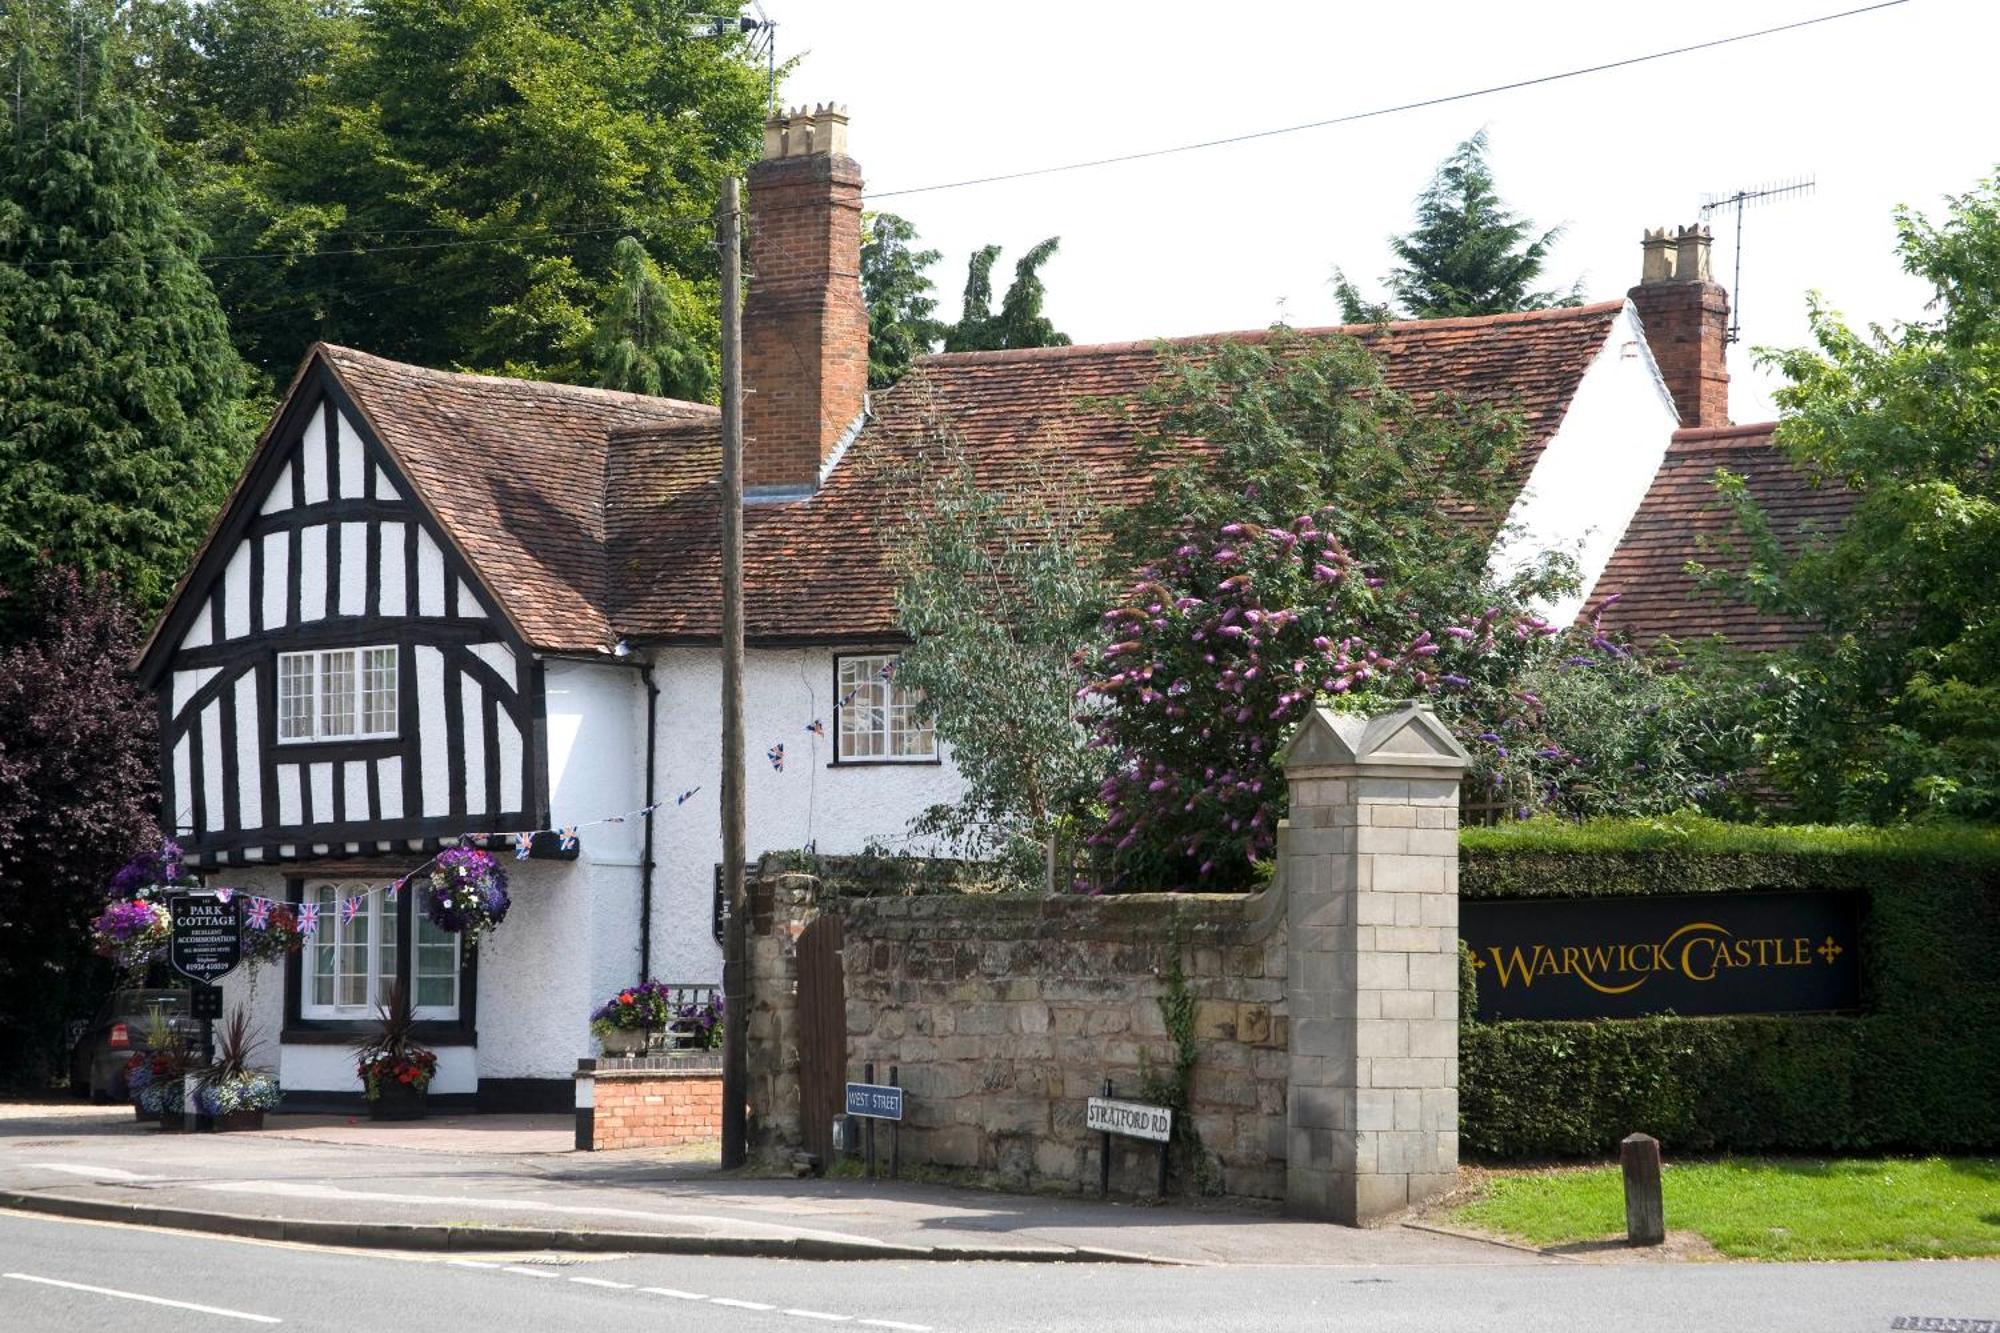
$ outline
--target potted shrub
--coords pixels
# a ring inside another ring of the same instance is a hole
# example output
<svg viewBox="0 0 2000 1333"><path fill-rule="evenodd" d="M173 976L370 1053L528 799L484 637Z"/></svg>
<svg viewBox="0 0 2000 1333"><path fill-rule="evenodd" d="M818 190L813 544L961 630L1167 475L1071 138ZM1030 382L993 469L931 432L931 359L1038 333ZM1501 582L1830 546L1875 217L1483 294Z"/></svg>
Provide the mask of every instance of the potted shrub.
<svg viewBox="0 0 2000 1333"><path fill-rule="evenodd" d="M480 848L460 846L446 849L435 858L427 886L421 890L419 903L428 918L441 930L463 936L467 949L476 949L482 935L502 924L512 903L507 888L508 878L495 857Z"/></svg>
<svg viewBox="0 0 2000 1333"><path fill-rule="evenodd" d="M136 1118L141 1121L161 1121L164 1107L171 1103L175 1122L162 1128L180 1129L182 1077L188 1066L188 1054L182 1036L173 1029L162 1006L156 1005L149 1009L141 1048L128 1059L124 1071L127 1090L133 1101Z"/></svg>
<svg viewBox="0 0 2000 1333"><path fill-rule="evenodd" d="M250 1037L247 1013L239 1007L219 1034L215 1063L201 1073L195 1095L196 1106L211 1119L215 1130L222 1132L262 1129L265 1111L275 1108L282 1097L278 1081L272 1074L252 1068L249 1061L256 1042Z"/></svg>
<svg viewBox="0 0 2000 1333"><path fill-rule="evenodd" d="M399 982L391 985L386 999L377 1009L377 1032L366 1041L356 1046L357 1076L361 1079L372 1120L405 1120L423 1118L427 1109L427 1090L436 1072L436 1054L417 1043L414 1037L415 1020L409 997Z"/></svg>
<svg viewBox="0 0 2000 1333"><path fill-rule="evenodd" d="M591 1016L591 1030L598 1038L606 1056L627 1056L644 1054L654 1031L665 1031L672 1019L669 989L661 983L649 979L636 986L624 989L607 999Z"/></svg>
<svg viewBox="0 0 2000 1333"><path fill-rule="evenodd" d="M180 1132L186 1128L185 1105L186 1093L184 1075L177 1072L170 1076L158 1078L148 1084L139 1095L139 1106L152 1117L157 1117L160 1129L164 1132Z"/></svg>

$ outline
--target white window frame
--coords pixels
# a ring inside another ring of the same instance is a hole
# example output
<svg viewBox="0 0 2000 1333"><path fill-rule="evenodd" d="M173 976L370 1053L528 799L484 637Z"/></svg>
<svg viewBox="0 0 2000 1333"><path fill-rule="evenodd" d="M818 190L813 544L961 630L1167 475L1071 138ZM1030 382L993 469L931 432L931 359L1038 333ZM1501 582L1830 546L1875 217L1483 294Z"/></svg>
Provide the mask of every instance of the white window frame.
<svg viewBox="0 0 2000 1333"><path fill-rule="evenodd" d="M400 651L396 645L367 645L356 647L279 653L277 661L277 740L281 744L394 739L400 735ZM299 733L287 705L298 696L287 687L302 674L310 682L308 731ZM388 653L386 690L371 691L367 677L371 668L380 673L385 665L371 658ZM372 695L386 693L387 728L367 726L371 702L377 715L386 711ZM337 729L333 719L343 713L349 722L345 730Z"/></svg>
<svg viewBox="0 0 2000 1333"><path fill-rule="evenodd" d="M315 936L307 941L299 961L299 1018L308 1021L375 1020L378 1007L387 1002L389 982L399 979L405 983L413 1000L413 1017L421 1021L457 1021L460 1016L465 982L463 953L457 936L447 936L451 946L453 998L449 1004L417 1004L416 973L422 945L434 949L444 941L423 939L429 921L411 904L407 915L402 904L390 902L379 884L336 880L309 880L301 888L301 901L320 904ZM334 976L339 977L340 949L349 946L357 923L365 921L368 932L361 974L366 977L365 999L358 1003L341 1003L337 992L333 1003L321 1003L316 999L322 948L333 947ZM342 921L341 902L353 896L363 897L356 924ZM395 976L391 977L383 959L394 931ZM404 941L404 921L414 922L413 940ZM404 889L405 894L417 892L415 885Z"/></svg>
<svg viewBox="0 0 2000 1333"><path fill-rule="evenodd" d="M836 654L834 656L836 714L833 763L838 766L872 764L932 764L940 761L934 729L918 721L916 692L903 689L893 672L900 655L893 653ZM881 675L885 667L890 671L887 680Z"/></svg>

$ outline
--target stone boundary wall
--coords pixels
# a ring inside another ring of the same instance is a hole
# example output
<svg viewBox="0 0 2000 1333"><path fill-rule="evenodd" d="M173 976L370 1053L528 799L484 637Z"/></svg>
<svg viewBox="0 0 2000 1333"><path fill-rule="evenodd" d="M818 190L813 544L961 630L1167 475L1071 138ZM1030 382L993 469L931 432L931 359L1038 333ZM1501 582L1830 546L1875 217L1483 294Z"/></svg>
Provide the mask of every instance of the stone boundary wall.
<svg viewBox="0 0 2000 1333"><path fill-rule="evenodd" d="M1120 1097L1141 1099L1147 1079L1172 1081L1175 1050L1163 1004L1178 959L1199 1047L1188 1107L1201 1144L1200 1164L1179 1160L1176 1186L1272 1200L1283 1197L1288 1032L1282 893L1036 898L949 892L865 897L871 885L842 881L851 866L821 863L824 879L770 867L758 878L752 1052L775 1037L791 1036L789 1105L796 1116L796 1015L784 1003L792 978L785 946L818 910L843 917L849 1077L871 1060L881 1081L895 1065L907 1096L901 1143L904 1163L978 1171L1012 1187L1096 1187L1102 1137L1083 1128L1085 1102L1111 1078ZM1114 1138L1113 1188L1136 1193L1154 1188L1157 1150L1142 1141ZM759 1146L772 1151L792 1146L765 1124ZM765 1077L764 1095L778 1092L779 1077Z"/></svg>
<svg viewBox="0 0 2000 1333"><path fill-rule="evenodd" d="M612 1057L581 1060L577 1072L577 1151L600 1151L639 1148L669 1148L721 1139L722 1084L720 1052L684 1056Z"/></svg>

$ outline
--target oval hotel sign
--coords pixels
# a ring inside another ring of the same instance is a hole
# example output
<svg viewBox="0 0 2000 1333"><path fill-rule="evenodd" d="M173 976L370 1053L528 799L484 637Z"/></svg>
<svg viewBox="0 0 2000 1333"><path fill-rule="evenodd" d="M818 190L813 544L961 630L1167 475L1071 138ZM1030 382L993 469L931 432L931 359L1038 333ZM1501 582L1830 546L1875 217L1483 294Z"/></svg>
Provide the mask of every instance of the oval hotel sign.
<svg viewBox="0 0 2000 1333"><path fill-rule="evenodd" d="M1460 902L1461 936L1473 955L1480 1020L1634 1017L1651 1014L1708 1015L1851 1010L1859 1006L1859 903L1853 893L1786 892Z"/></svg>

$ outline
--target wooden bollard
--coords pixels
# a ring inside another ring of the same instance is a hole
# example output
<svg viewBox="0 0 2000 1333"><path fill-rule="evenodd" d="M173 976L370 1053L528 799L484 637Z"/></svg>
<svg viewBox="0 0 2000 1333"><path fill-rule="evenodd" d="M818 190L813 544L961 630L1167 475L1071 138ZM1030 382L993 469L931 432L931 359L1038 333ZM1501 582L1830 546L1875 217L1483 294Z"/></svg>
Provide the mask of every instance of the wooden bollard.
<svg viewBox="0 0 2000 1333"><path fill-rule="evenodd" d="M1635 1132L1621 1141L1621 1163L1624 1188L1628 1244L1635 1246L1660 1245L1665 1239L1660 1142L1648 1135Z"/></svg>

